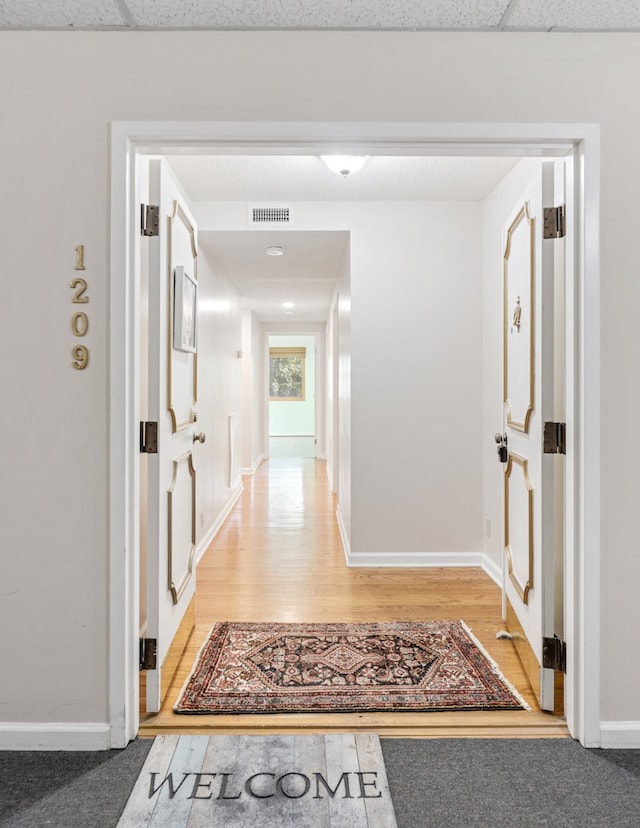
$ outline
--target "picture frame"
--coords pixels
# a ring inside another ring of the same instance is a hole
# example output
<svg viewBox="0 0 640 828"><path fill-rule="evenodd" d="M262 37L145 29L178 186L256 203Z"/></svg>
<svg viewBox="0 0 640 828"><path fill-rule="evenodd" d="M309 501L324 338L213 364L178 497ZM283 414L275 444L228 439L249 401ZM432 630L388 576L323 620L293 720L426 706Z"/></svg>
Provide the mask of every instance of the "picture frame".
<svg viewBox="0 0 640 828"><path fill-rule="evenodd" d="M174 273L174 306L173 345L175 349L190 353L195 353L197 349L197 301L198 287L196 279L186 272L183 266L176 266Z"/></svg>

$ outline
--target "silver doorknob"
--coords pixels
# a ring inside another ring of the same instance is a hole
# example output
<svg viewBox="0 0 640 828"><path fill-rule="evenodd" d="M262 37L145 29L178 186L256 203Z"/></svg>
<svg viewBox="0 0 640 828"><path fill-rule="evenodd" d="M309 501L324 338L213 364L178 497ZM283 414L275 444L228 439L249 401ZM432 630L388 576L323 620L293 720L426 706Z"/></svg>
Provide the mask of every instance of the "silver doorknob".
<svg viewBox="0 0 640 828"><path fill-rule="evenodd" d="M505 435L496 432L495 437L495 442L499 445L503 443L503 441L506 442L505 437Z"/></svg>
<svg viewBox="0 0 640 828"><path fill-rule="evenodd" d="M203 433L194 433L193 436L193 443L200 442L198 443L204 444L206 439L206 435Z"/></svg>

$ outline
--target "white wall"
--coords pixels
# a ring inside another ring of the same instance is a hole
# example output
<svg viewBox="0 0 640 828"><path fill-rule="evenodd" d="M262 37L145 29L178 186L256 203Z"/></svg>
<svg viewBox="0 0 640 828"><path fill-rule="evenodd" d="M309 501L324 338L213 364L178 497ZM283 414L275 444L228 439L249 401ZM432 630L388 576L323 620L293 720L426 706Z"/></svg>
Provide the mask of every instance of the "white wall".
<svg viewBox="0 0 640 828"><path fill-rule="evenodd" d="M358 553L419 553L480 552L482 545L481 395L482 391L481 248L480 204L404 203L372 204L355 211L351 231L352 442L352 551Z"/></svg>
<svg viewBox="0 0 640 828"><path fill-rule="evenodd" d="M208 262L206 255L200 252L198 264L199 298L198 359L198 415L197 430L206 433L206 443L197 446L194 453L197 476L197 542L208 536L234 495L234 488L229 485L230 440L229 417L233 414L242 415L242 370L244 362L237 354L242 348L242 315L239 296L220 271Z"/></svg>
<svg viewBox="0 0 640 828"><path fill-rule="evenodd" d="M351 551L352 492L351 477L353 458L352 427L351 318L351 271L350 256L343 261L337 284L337 345L338 373L337 390L339 459L338 464L338 497L337 516L344 547L347 552Z"/></svg>
<svg viewBox="0 0 640 828"><path fill-rule="evenodd" d="M188 33L0 32L0 110L3 114L0 166L0 232L6 278L0 311L3 475L0 487L1 629L13 631L2 643L3 667L0 677L1 718L19 728L30 723L37 734L57 724L69 731L103 734L108 720L107 524L109 260L109 122L153 120L443 122L594 122L602 125L602 178L601 266L606 288L601 294L601 416L604 435L619 431L620 417L635 412L640 404L640 386L632 380L640 357L640 329L627 321L640 299L636 243L640 108L633 105L640 90L639 34L258 32ZM634 658L639 615L636 586L640 579L636 516L640 493L634 444L602 456L600 520L605 567L601 571L601 720L640 723L640 662ZM358 310L365 282L353 275L353 406L354 473L363 475L375 465L386 474L397 447L381 445L381 464L363 454L364 446L379 437L382 415L361 430L373 392L368 344L384 332ZM70 282L76 245L85 244L89 303L91 366L82 373L70 368ZM359 549L389 549L405 516L435 544L448 540L405 510L387 512L388 524L377 538L366 524L382 497L354 481L353 538ZM402 446L403 469L433 463L424 436L418 453ZM465 410L434 399L433 406L447 406L464 426ZM427 337L410 330L409 341L419 347L428 345ZM420 300L431 298L420 280L413 285ZM153 66L154 89L138 79ZM399 281L405 289L409 282L404 270ZM398 466L387 486L397 485ZM364 256L355 250L353 269ZM448 486L450 467L442 470ZM401 314L399 299L391 307Z"/></svg>
<svg viewBox="0 0 640 828"><path fill-rule="evenodd" d="M252 311L244 309L242 319L242 371L243 383L242 406L242 469L244 474L249 474L255 469L263 453L262 438L262 356L262 344L260 324Z"/></svg>
<svg viewBox="0 0 640 828"><path fill-rule="evenodd" d="M316 405L315 396L316 369L315 364L315 338L299 336L270 336L269 341L269 347L288 347L305 348L304 400L296 401L270 401L268 406L269 410L269 436L308 436L315 435L315 409Z"/></svg>
<svg viewBox="0 0 640 828"><path fill-rule="evenodd" d="M325 419L326 427L325 431L327 466L327 473L332 493L336 494L338 490L337 472L338 468L338 436L337 432L338 416L338 357L337 334L337 293L333 298L328 317L325 334L326 397L325 402Z"/></svg>

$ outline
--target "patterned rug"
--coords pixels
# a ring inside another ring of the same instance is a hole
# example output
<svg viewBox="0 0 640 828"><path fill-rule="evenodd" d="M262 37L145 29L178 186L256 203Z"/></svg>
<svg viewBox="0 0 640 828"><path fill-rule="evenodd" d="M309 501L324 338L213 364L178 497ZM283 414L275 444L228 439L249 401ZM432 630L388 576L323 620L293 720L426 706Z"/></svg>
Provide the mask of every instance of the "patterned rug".
<svg viewBox="0 0 640 828"><path fill-rule="evenodd" d="M177 713L363 712L505 710L527 708L526 704L504 678L462 621L347 624L296 624L224 622L216 624L202 648L193 670L174 709Z"/></svg>

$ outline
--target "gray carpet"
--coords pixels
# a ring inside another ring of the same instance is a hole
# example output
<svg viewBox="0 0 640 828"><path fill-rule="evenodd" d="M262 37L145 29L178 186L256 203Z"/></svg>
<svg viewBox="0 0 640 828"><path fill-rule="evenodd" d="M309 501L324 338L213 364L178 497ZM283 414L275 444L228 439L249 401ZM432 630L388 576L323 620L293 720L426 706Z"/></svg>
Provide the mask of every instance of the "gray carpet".
<svg viewBox="0 0 640 828"><path fill-rule="evenodd" d="M136 740L123 750L88 752L0 752L0 827L5 828L112 828L116 826L151 746L153 740Z"/></svg>
<svg viewBox="0 0 640 828"><path fill-rule="evenodd" d="M382 748L399 828L445 828L464 826L527 828L536 826L607 826L640 826L640 750L586 750L572 740L381 739ZM0 752L0 827L11 828L115 828L152 742L138 739L123 751L95 752Z"/></svg>
<svg viewBox="0 0 640 828"><path fill-rule="evenodd" d="M444 739L422 740L380 739L391 793L399 828L437 828L461 826L508 826L522 828L537 826L597 826L609 828L616 826L640 826L640 750L586 750L570 739L528 740L466 740Z"/></svg>

